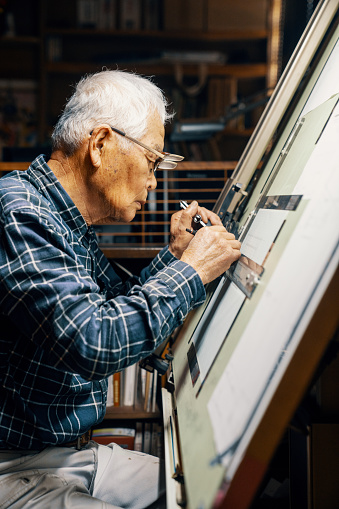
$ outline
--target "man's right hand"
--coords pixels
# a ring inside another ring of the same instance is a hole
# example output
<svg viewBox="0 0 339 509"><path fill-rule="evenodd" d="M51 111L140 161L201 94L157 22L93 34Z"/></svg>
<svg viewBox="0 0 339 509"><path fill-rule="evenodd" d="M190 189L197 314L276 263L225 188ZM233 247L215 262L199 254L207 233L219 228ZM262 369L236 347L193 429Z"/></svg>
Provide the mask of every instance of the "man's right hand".
<svg viewBox="0 0 339 509"><path fill-rule="evenodd" d="M181 260L192 266L198 273L204 285L210 282L225 272L233 262L239 259L241 255L240 251L241 243L235 239L234 235L228 232L223 226L216 225L214 226L200 228L192 239L186 250L182 253Z"/></svg>

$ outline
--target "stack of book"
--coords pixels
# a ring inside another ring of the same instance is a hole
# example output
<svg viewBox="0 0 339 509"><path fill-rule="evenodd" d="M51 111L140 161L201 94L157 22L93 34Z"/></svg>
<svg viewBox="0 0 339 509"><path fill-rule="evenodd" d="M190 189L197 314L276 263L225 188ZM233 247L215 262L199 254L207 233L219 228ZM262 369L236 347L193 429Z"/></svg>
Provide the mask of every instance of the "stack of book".
<svg viewBox="0 0 339 509"><path fill-rule="evenodd" d="M92 430L92 440L102 445L107 445L111 443L115 443L124 448L129 450L133 450L153 455L158 457L163 458L163 445L162 428L160 424L156 422L146 422L136 422L134 427L99 427Z"/></svg>
<svg viewBox="0 0 339 509"><path fill-rule="evenodd" d="M149 412L157 412L157 406L158 380L159 376L156 370L152 373L141 368L137 363L121 371L110 376L108 380L108 386L107 407L123 407L132 408Z"/></svg>
<svg viewBox="0 0 339 509"><path fill-rule="evenodd" d="M162 427L159 423L155 422L136 422L136 429L134 450L145 453L162 458L164 457L163 444Z"/></svg>
<svg viewBox="0 0 339 509"><path fill-rule="evenodd" d="M161 27L161 6L159 0L77 0L77 26L84 28L90 28L100 30L113 30L117 29L124 30L159 30Z"/></svg>
<svg viewBox="0 0 339 509"><path fill-rule="evenodd" d="M98 443L103 445L107 445L113 442L119 445L124 448L131 450L134 450L136 430L134 428L118 427L107 427L105 428L96 428L92 430L92 440Z"/></svg>

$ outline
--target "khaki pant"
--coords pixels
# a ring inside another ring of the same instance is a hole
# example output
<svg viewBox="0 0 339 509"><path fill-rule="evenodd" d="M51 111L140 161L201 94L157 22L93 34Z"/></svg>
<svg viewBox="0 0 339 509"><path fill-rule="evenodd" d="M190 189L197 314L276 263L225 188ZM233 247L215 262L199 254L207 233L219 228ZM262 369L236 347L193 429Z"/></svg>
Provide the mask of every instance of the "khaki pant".
<svg viewBox="0 0 339 509"><path fill-rule="evenodd" d="M138 509L149 507L165 508L164 478L159 458L137 452L125 450L115 444L104 446L91 442L79 451L74 448L58 447L50 447L40 452L0 451L0 509L103 509L115 508Z"/></svg>

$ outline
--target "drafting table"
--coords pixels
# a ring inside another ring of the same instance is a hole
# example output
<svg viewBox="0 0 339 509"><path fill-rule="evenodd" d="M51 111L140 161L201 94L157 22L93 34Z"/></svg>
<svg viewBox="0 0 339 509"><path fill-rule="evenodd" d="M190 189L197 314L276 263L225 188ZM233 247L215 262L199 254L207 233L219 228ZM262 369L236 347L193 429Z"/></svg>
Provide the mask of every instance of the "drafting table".
<svg viewBox="0 0 339 509"><path fill-rule="evenodd" d="M188 509L208 509L214 507L237 509L249 507L284 431L292 418L335 331L337 320L335 285L338 280L339 200L339 79L338 5L337 0L323 0L319 5L271 98L245 151L214 208L226 225L234 228L242 242L242 257L228 272L207 287L207 301L190 315L173 343L172 391L163 388L163 396L168 508L178 507L186 496ZM255 188L250 186L261 160L262 164ZM245 201L237 190L251 190Z"/></svg>

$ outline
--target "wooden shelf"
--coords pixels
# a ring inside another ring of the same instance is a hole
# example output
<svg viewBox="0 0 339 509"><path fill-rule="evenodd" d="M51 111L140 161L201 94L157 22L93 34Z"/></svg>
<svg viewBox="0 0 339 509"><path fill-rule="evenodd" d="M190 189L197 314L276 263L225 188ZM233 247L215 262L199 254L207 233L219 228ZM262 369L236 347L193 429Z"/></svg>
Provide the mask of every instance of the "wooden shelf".
<svg viewBox="0 0 339 509"><path fill-rule="evenodd" d="M267 64L263 63L257 63L255 64L208 64L208 76L231 76L238 79L265 78L267 73ZM167 76L172 76L174 73L175 64L171 63L148 63L135 61L134 63L128 62L107 62L105 65L114 67L118 64L128 71L137 71L142 74L151 74ZM91 62L47 62L45 68L47 72L53 74L82 74L90 72L95 72L102 69L103 62L95 64ZM183 69L184 74L188 76L195 76L199 74L199 64L180 63Z"/></svg>
<svg viewBox="0 0 339 509"><path fill-rule="evenodd" d="M244 137L248 138L253 134L254 128L234 129L229 128L225 128L223 132L225 135L230 136Z"/></svg>
<svg viewBox="0 0 339 509"><path fill-rule="evenodd" d="M29 36L2 36L0 39L0 44L3 45L5 44L10 45L24 45L28 44L33 45L39 45L41 41L39 37Z"/></svg>
<svg viewBox="0 0 339 509"><path fill-rule="evenodd" d="M255 40L266 39L269 35L268 30L234 30L209 32L193 31L161 31L139 30L123 30L105 31L93 29L79 28L47 28L44 35L77 36L84 36L122 38L130 38L130 37L146 39L146 38L166 40L175 40L182 39L186 40L218 41Z"/></svg>
<svg viewBox="0 0 339 509"><path fill-rule="evenodd" d="M0 172L7 172L15 170L22 170L20 171L27 170L27 169L31 163L29 162L0 162Z"/></svg>
<svg viewBox="0 0 339 509"><path fill-rule="evenodd" d="M207 63L203 71L207 77L206 88L200 105L185 109L189 100L184 95L177 111L184 116L219 115L224 109L221 99L223 93L214 93L216 83L231 80L233 89L229 91L230 101L236 101L237 89L242 96L250 95L255 90L265 88L263 81L269 79L270 86L274 85L271 71L277 68L276 62L278 53L277 44L280 27L280 16L274 16L275 22L271 20L273 6L280 5L280 0L271 0L267 12L267 25L260 28L206 30L171 30L167 29L147 30L99 29L78 27L75 4L67 0L36 3L32 0L32 5L36 5L36 14L31 25L31 35L0 36L1 60L5 63L1 72L2 79L26 79L35 80L39 88L38 101L38 133L39 143L45 143L51 128L62 108L69 91L69 82L77 81L81 75L101 71L104 65L110 68L121 68L144 75L159 77L159 85L173 103L172 90L188 85L202 75L201 64L169 61L157 57L163 52L192 51L218 51L227 56L226 63ZM225 153L206 149L201 158L223 158ZM252 119L249 114L246 120L246 127L251 125ZM179 74L185 78L185 83L179 83ZM24 0L18 0L18 5L27 6ZM16 69L18 60L22 63L21 70ZM156 58L147 59L147 55L156 54ZM145 60L138 60L138 55L145 55ZM231 157L238 157L237 147ZM238 136L247 136L246 132L239 132ZM158 27L165 21L161 16ZM234 134L225 130L222 135ZM207 89L213 80L211 92ZM257 120L253 114L253 123Z"/></svg>
<svg viewBox="0 0 339 509"><path fill-rule="evenodd" d="M159 253L163 246L146 246L148 247L136 246L134 247L130 245L125 245L110 247L104 247L104 245L101 245L101 249L105 255L109 259L114 259L133 258L137 259L142 258L148 258L152 259Z"/></svg>
<svg viewBox="0 0 339 509"><path fill-rule="evenodd" d="M105 415L105 419L118 419L116 420L131 419L135 420L138 419L160 419L161 415L160 411L154 412L146 412L142 409L135 409L132 407L107 407L106 413Z"/></svg>

